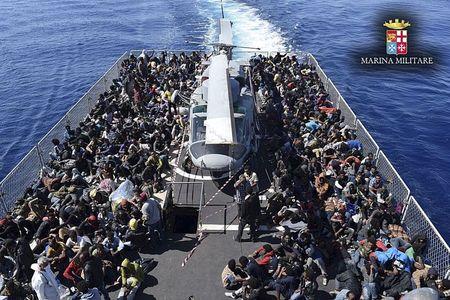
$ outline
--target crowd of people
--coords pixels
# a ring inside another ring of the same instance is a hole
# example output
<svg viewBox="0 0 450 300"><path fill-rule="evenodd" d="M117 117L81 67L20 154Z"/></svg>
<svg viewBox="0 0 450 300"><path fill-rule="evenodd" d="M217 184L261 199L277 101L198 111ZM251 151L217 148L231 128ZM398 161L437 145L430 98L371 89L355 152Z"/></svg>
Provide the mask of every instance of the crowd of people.
<svg viewBox="0 0 450 300"><path fill-rule="evenodd" d="M375 154L366 152L351 126L345 125L345 117L333 105L314 67L298 61L296 57L277 54L272 57L257 56L252 59L253 81L259 98L263 104L265 129L264 141L269 153L274 153L271 193L266 207L260 208L254 178L248 170L236 181L236 199L238 199L240 224L237 240L241 242L242 226L250 224L250 238L256 242L258 233L255 225L264 223L276 226L282 226L283 230L278 236L280 244L265 244L250 255L229 260L222 273L223 286L228 290L225 295L232 298L263 299L266 293L273 291L278 299L320 299L325 296L319 293L318 278L325 287L332 278L335 287L332 293L336 299L398 299L409 292L410 299L435 299L449 297L449 279L439 279L437 270L429 265L422 257L428 241L424 235L408 236L400 224L403 203L392 197L391 184L377 171Z"/></svg>
<svg viewBox="0 0 450 300"><path fill-rule="evenodd" d="M196 76L203 74L202 56L196 52L169 56L165 53L147 55L143 53L137 57L132 55L122 62L119 78L99 97L98 102L88 116L74 128L67 126L63 137L53 139L51 158L35 183L16 204L13 210L0 220L0 299L62 299L109 299L109 287L120 287L118 299L132 299L144 281L146 275L155 265L154 261L140 258L138 252L164 241L161 206L153 194L164 189L163 172L170 172L168 150L179 142L187 120L179 113L181 95L190 95L195 88ZM438 279L437 272L421 258L428 241L424 235L408 236L399 223L402 206L389 194L390 184L377 171L374 154L364 152L364 147L355 135L355 130L347 125L339 110L334 108L314 68L298 62L296 58L278 54L273 57L254 57L252 61L253 81L264 107L265 147L272 148L274 167L271 193L267 207L260 208L257 174L246 168L235 184L239 206L239 231L236 240L241 242L244 226L250 224L251 240L258 240L257 223L284 227L277 244L265 244L250 255L230 260L222 272L223 286L229 290L226 295L233 298L260 299L269 291L275 291L277 299L318 299L318 276L324 285L334 278L336 299L377 299L383 295L396 299L412 290L427 287L441 296L448 295L449 283L447 279Z"/></svg>
<svg viewBox="0 0 450 300"><path fill-rule="evenodd" d="M148 272L156 262L132 256L143 248L157 244L164 240L160 202L153 195L164 188L163 173L169 169L168 149L179 141L186 122L179 113L180 94L189 96L194 87L197 75L202 73L201 57L198 53L170 55L164 52L150 55L144 52L137 57L132 55L122 62L119 79L114 80L108 91L100 95L98 102L86 118L75 128L67 126L63 137L52 139L54 147L47 165L34 185L28 188L23 198L18 200L13 210L0 220L0 265L1 285L0 296L7 299L32 299L33 294L40 300L55 300L70 295L71 299L109 299L108 286L120 286L119 299L132 299Z"/></svg>

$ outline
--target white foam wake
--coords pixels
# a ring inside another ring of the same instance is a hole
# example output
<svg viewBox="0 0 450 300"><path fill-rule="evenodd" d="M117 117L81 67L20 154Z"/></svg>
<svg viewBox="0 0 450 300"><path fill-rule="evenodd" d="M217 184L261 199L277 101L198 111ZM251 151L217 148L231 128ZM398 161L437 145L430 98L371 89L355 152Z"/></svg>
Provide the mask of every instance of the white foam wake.
<svg viewBox="0 0 450 300"><path fill-rule="evenodd" d="M282 35L281 30L272 24L267 20L262 18L258 9L237 1L231 0L223 1L225 17L233 22L233 41L235 45L261 48L262 51L279 51L283 52L287 51L289 47L285 39ZM220 0L209 0L206 2L200 0L199 7L199 12L209 19L209 27L204 39L205 44L218 41L218 24L217 19L221 17Z"/></svg>

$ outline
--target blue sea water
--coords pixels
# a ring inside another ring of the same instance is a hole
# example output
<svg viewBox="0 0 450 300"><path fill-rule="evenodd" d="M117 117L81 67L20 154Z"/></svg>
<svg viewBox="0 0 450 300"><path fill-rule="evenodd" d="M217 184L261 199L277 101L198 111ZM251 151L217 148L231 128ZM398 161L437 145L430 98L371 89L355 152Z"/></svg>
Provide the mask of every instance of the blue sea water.
<svg viewBox="0 0 450 300"><path fill-rule="evenodd" d="M236 1L225 0L225 15L234 22L235 44L260 47L264 50L305 50L314 54L325 71L377 141L446 240L450 240L450 228L447 215L450 211L450 141L448 107L450 103L450 56L448 52L450 44L450 7L447 1L397 1L249 0ZM204 47L185 44L186 40L203 43L214 41L217 35L216 19L220 16L219 0L85 1L0 1L0 80L0 178L4 177L26 153L90 87L125 50L146 48L191 49ZM412 23L410 30L410 51L434 56L436 64L433 68L364 67L359 64L360 56L374 54L383 55L384 47L383 21L396 17L405 18Z"/></svg>

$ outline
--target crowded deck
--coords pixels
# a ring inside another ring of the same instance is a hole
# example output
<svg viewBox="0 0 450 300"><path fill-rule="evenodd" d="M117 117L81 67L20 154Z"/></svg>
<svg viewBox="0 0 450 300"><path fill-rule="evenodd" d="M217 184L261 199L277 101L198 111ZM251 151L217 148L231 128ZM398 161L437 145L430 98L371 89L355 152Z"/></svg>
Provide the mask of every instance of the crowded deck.
<svg viewBox="0 0 450 300"><path fill-rule="evenodd" d="M183 113L186 103L182 101L191 96L205 67L201 62L207 57L198 52L175 54L143 52L139 55L128 55L121 63L118 77L100 95L86 118L76 124L66 125L63 137L52 137L53 147L37 179L1 220L0 237L3 241L0 256L4 283L0 295L19 298L62 299L68 295L74 299L189 299L319 299L397 299L411 291L425 299L426 293L443 298L448 297L449 281L424 256L429 241L425 234L409 235L401 223L405 202L392 196L393 183L377 170L377 153L370 152L357 134L357 130L331 99L316 67L299 57L277 53L270 56L256 55L252 57L246 82L256 97L260 144L258 151L251 154L242 167L220 179L189 164L184 146L189 118Z"/></svg>

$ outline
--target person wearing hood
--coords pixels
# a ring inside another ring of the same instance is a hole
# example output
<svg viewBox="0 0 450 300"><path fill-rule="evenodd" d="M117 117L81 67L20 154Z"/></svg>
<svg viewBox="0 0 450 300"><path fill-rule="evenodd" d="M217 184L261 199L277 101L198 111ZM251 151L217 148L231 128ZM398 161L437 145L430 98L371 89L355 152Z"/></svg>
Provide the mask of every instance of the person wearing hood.
<svg viewBox="0 0 450 300"><path fill-rule="evenodd" d="M344 188L342 193L343 195L343 200L347 202L354 200L354 201L358 200L358 192L355 185L356 184L351 181L349 181Z"/></svg>
<svg viewBox="0 0 450 300"><path fill-rule="evenodd" d="M323 201L327 199L330 189L330 185L328 182L328 181L325 176L325 173L321 172L316 178L315 181L315 185L319 200Z"/></svg>
<svg viewBox="0 0 450 300"><path fill-rule="evenodd" d="M140 220L139 221L135 218L131 218L128 224L128 228L125 234L124 240L130 243L132 247L137 248L135 249L140 249L145 246L145 245L148 240L146 229L142 224Z"/></svg>
<svg viewBox="0 0 450 300"><path fill-rule="evenodd" d="M36 294L39 300L49 300L60 299L60 296L58 286L55 275L50 269L49 260L45 257L41 257L37 260L37 264L33 264L31 268L35 271L32 277L31 283L32 287Z"/></svg>

